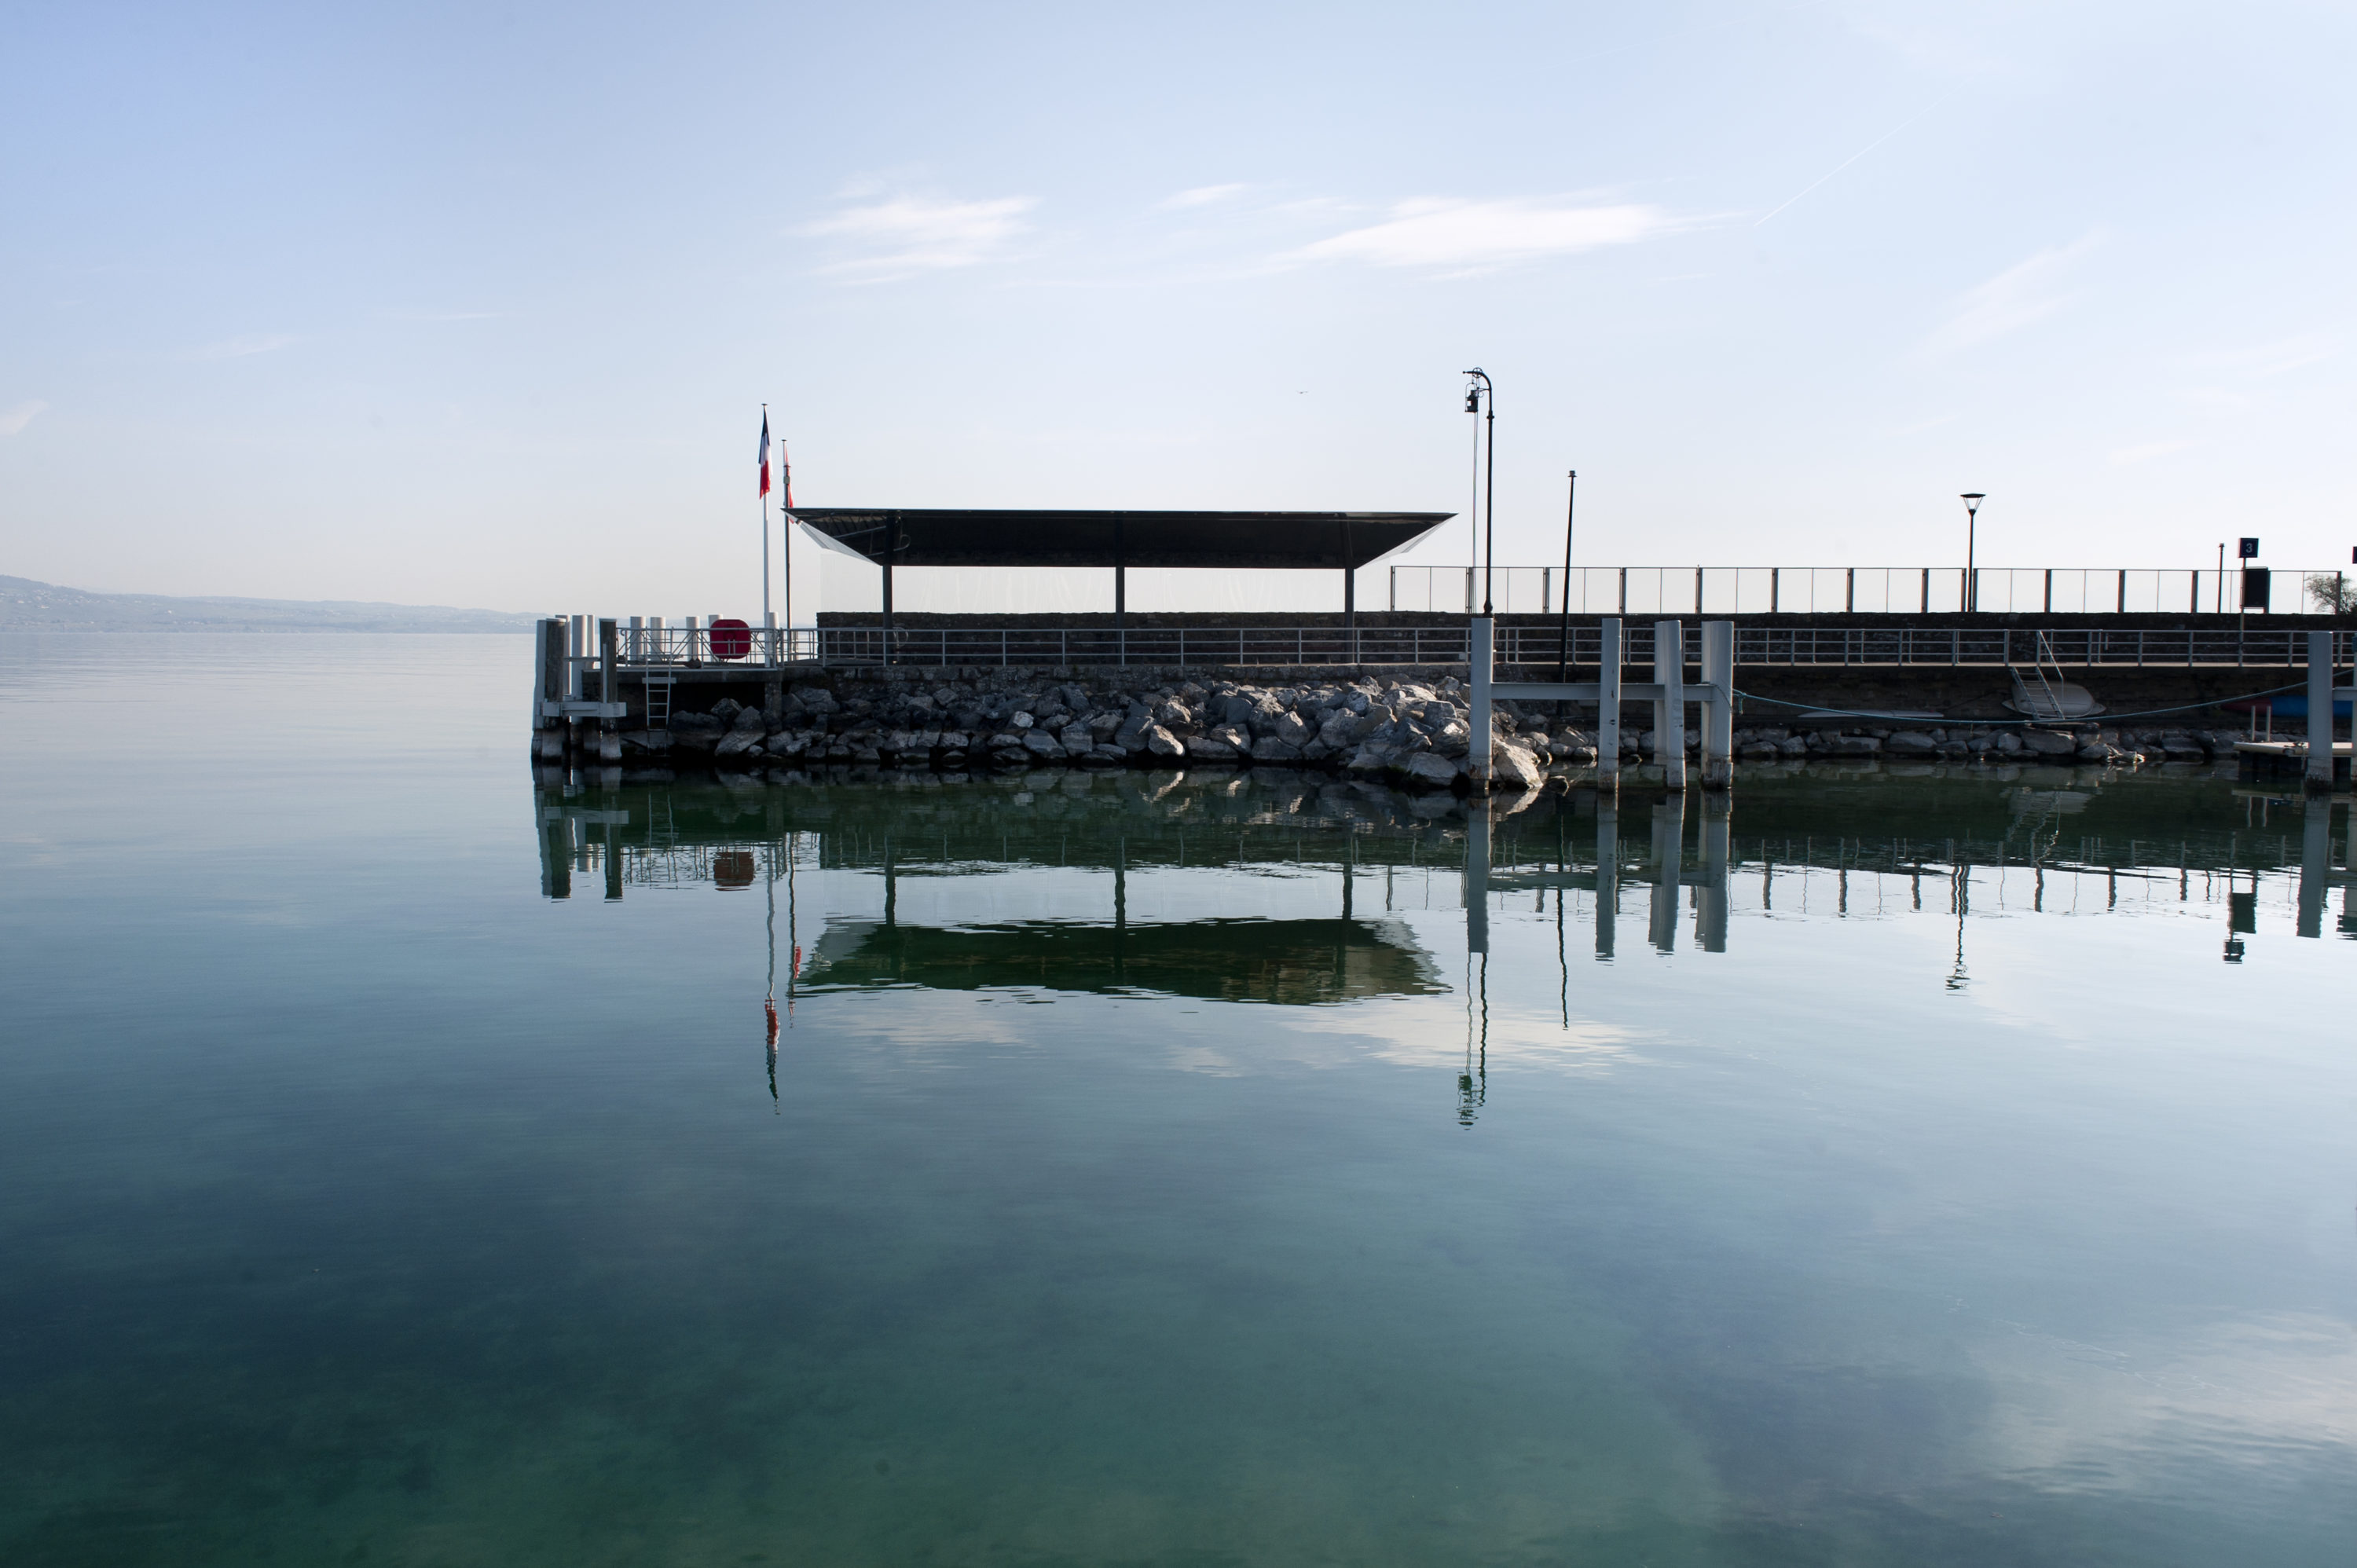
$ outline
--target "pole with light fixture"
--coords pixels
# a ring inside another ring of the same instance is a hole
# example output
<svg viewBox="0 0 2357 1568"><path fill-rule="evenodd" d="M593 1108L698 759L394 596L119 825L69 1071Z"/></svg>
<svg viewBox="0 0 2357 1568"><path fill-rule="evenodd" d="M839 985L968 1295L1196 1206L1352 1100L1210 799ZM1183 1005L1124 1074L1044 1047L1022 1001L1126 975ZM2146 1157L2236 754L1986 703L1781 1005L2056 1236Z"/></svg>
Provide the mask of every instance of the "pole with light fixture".
<svg viewBox="0 0 2357 1568"><path fill-rule="evenodd" d="M1977 610L1977 587L1975 556L1976 515L1978 505L1986 497L1984 492L1964 492L1959 497L1966 504L1968 515L1968 541L1964 609L1967 614Z"/></svg>
<svg viewBox="0 0 2357 1568"><path fill-rule="evenodd" d="M1463 373L1478 381L1466 389L1465 412L1480 414L1485 398L1488 403L1489 464L1486 529L1482 539L1483 597L1480 615L1471 618L1468 637L1469 744L1467 760L1468 782L1476 795L1488 793L1491 769L1493 733L1491 690L1494 671L1494 626L1491 573L1494 564L1494 392L1487 373L1477 367Z"/></svg>
<svg viewBox="0 0 2357 1568"><path fill-rule="evenodd" d="M1494 564L1494 388L1487 373L1478 366L1463 373L1478 380L1479 384L1467 387L1465 411L1470 413L1482 413L1484 400L1487 403L1487 435L1488 452L1482 560L1483 585L1482 617L1487 618L1493 614L1491 575Z"/></svg>

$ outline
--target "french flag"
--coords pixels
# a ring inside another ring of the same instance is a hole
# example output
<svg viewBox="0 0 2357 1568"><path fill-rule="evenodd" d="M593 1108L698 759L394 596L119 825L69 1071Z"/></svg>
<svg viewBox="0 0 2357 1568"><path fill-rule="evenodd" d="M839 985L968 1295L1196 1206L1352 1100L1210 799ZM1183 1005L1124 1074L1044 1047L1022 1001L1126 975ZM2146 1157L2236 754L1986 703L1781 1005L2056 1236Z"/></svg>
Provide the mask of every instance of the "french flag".
<svg viewBox="0 0 2357 1568"><path fill-rule="evenodd" d="M759 495L765 498L770 491L770 430L765 409L762 420L759 449Z"/></svg>

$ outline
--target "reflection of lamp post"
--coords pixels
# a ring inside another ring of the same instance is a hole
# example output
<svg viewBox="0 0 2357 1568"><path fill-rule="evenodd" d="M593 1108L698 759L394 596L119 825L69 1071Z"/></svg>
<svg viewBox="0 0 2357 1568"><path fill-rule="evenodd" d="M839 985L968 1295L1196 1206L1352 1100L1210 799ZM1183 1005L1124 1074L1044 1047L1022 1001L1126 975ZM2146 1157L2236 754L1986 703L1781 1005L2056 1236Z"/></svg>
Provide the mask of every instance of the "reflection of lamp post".
<svg viewBox="0 0 2357 1568"><path fill-rule="evenodd" d="M1961 495L1968 509L1968 542L1964 610L1969 613L1977 609L1977 588L1975 564L1975 540L1977 506L1986 498L1983 492L1967 492Z"/></svg>
<svg viewBox="0 0 2357 1568"><path fill-rule="evenodd" d="M1488 456L1486 517L1483 536L1483 593L1482 616L1492 615L1491 573L1494 563L1494 388L1485 371L1477 367L1463 373L1479 379L1479 386L1468 386L1465 408L1468 413L1480 413L1484 397L1488 402Z"/></svg>

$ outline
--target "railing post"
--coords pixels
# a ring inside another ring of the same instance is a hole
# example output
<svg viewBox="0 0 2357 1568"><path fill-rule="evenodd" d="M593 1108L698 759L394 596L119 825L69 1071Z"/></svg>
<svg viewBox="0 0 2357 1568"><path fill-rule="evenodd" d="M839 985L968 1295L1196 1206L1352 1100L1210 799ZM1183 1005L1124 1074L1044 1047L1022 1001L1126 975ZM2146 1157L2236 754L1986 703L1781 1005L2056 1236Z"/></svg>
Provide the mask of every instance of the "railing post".
<svg viewBox="0 0 2357 1568"><path fill-rule="evenodd" d="M1845 613L1855 613L1855 567L1846 569L1846 592Z"/></svg>
<svg viewBox="0 0 2357 1568"><path fill-rule="evenodd" d="M1769 608L1770 614L1779 613L1780 582L1780 568L1770 568L1770 601Z"/></svg>
<svg viewBox="0 0 2357 1568"><path fill-rule="evenodd" d="M2116 607L2115 613L2126 614L2126 606L2127 577L2127 569L2118 569Z"/></svg>
<svg viewBox="0 0 2357 1568"><path fill-rule="evenodd" d="M1602 618L1599 627L1599 713L1597 732L1598 757L1598 788L1608 796L1617 791L1620 776L1620 721L1623 653L1621 619L1617 617Z"/></svg>
<svg viewBox="0 0 2357 1568"><path fill-rule="evenodd" d="M1628 572L1626 566L1619 569L1619 600L1618 610L1620 615L1625 616L1628 608L1627 595L1627 586Z"/></svg>
<svg viewBox="0 0 2357 1568"><path fill-rule="evenodd" d="M1919 613L1928 615L1929 602L1929 593L1931 583L1931 569L1927 567L1921 570L1921 600Z"/></svg>
<svg viewBox="0 0 2357 1568"><path fill-rule="evenodd" d="M1704 613L1704 568L1698 565L1695 574L1695 610L1698 617Z"/></svg>

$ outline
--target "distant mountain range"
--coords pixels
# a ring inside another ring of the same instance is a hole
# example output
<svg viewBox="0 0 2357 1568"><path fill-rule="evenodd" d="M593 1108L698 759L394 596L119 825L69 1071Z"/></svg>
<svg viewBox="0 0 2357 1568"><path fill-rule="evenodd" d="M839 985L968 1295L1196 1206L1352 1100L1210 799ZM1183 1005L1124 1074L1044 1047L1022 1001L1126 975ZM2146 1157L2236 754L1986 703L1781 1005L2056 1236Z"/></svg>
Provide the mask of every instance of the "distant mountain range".
<svg viewBox="0 0 2357 1568"><path fill-rule="evenodd" d="M256 598L94 593L0 575L0 631L73 632L85 631L504 633L528 631L537 618L530 614L357 601L302 601Z"/></svg>

